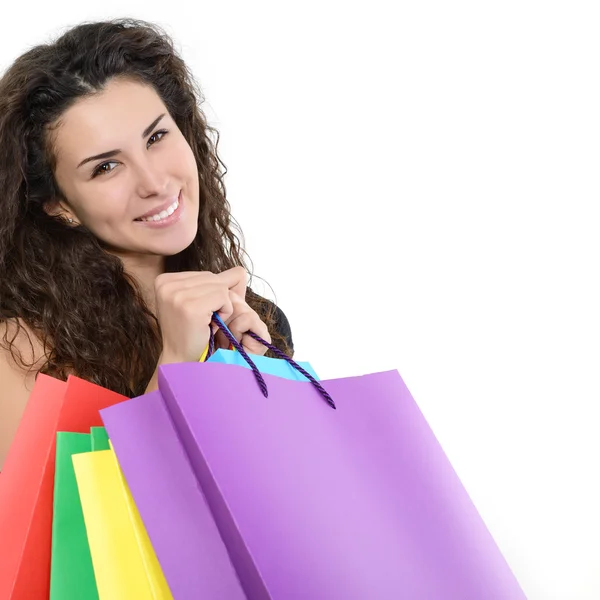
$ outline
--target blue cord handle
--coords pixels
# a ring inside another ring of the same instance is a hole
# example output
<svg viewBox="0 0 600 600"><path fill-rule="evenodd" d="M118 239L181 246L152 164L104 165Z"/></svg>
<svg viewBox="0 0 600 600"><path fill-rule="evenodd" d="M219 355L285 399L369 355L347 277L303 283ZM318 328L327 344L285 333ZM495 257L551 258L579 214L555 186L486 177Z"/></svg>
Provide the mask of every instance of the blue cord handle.
<svg viewBox="0 0 600 600"><path fill-rule="evenodd" d="M254 373L260 388L264 396L268 398L268 389L263 377L256 365L248 355L242 346L233 335L218 314L214 312L212 320L225 335L230 342L242 356ZM265 346L281 359L285 360L309 380L332 408L336 409L335 403L329 394L317 380L310 374L293 360L275 346L264 340L259 336L250 331L246 333ZM208 351L205 361L213 354L215 342L214 339L214 333L211 327Z"/></svg>

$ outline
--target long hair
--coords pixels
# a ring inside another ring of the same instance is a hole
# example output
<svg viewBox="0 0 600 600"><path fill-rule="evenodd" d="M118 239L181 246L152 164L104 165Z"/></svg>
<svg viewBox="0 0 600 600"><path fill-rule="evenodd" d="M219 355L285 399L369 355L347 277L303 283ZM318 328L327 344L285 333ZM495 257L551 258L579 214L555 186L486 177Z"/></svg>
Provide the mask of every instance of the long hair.
<svg viewBox="0 0 600 600"><path fill-rule="evenodd" d="M205 99L169 36L157 25L134 19L119 19L105 22L83 23L69 30L51 44L37 45L18 58L0 79L0 322L19 319L41 339L48 357L38 371L65 380L69 372L129 397L143 394L161 353L160 327L145 303L136 282L126 273L120 259L106 251L101 242L85 226L70 227L62 217L49 215L43 208L50 199L64 197L54 177L56 158L52 145L52 132L62 113L77 100L99 92L112 78L127 78L153 87L168 109L194 153L199 175L199 203L198 232L192 244L177 255L166 257L165 266L167 272L195 270L218 272L240 265L248 270L239 227L232 217L223 178L227 171L217 152L219 133L208 124L199 104ZM246 300L268 325L274 344L289 355L290 349L274 327L274 306L249 288ZM15 351L14 338L1 340L23 366L32 367ZM217 134L214 143L209 134Z"/></svg>

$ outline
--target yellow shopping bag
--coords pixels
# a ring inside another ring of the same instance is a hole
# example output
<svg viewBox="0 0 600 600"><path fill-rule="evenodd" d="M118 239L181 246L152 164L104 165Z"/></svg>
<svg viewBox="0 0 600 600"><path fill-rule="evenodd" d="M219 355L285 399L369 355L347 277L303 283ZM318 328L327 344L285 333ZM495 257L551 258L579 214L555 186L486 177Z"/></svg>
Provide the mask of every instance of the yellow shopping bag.
<svg viewBox="0 0 600 600"><path fill-rule="evenodd" d="M112 449L73 455L73 462L100 600L172 600L172 596L128 487Z"/></svg>

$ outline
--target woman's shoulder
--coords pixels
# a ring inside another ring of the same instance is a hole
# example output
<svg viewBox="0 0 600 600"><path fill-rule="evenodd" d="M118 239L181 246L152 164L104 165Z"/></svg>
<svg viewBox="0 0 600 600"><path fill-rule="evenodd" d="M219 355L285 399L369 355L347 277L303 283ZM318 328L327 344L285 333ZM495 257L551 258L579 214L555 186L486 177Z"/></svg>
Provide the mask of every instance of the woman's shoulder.
<svg viewBox="0 0 600 600"><path fill-rule="evenodd" d="M24 410L35 383L37 373L46 361L44 349L42 342L34 332L22 321L18 319L10 319L0 322L0 380L3 384L0 388L0 469L3 463L16 432Z"/></svg>
<svg viewBox="0 0 600 600"><path fill-rule="evenodd" d="M42 341L38 335L20 318L10 318L0 322L0 347L8 363L12 366L18 366L19 362L23 363L34 370L41 368L47 359L47 354ZM18 357L18 362L14 359Z"/></svg>

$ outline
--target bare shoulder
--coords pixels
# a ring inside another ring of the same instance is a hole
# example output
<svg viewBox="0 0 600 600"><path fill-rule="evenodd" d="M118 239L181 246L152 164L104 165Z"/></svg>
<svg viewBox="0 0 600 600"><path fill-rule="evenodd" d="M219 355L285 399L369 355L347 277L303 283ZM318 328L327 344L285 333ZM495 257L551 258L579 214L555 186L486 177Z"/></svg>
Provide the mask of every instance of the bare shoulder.
<svg viewBox="0 0 600 600"><path fill-rule="evenodd" d="M25 324L19 321L6 321L0 323L0 380L1 384L0 389L0 470L13 439L26 404L35 382L36 375L45 362L46 358L42 342ZM12 353L9 347L7 342L12 342ZM32 368L26 366L33 363Z"/></svg>
<svg viewBox="0 0 600 600"><path fill-rule="evenodd" d="M20 319L11 319L6 321L0 322L0 353L3 359L2 362L14 368L20 369L24 368L23 364L34 364L33 369L37 370L42 367L46 360L46 356L42 342L38 336ZM12 353L8 346L9 341L12 345Z"/></svg>

